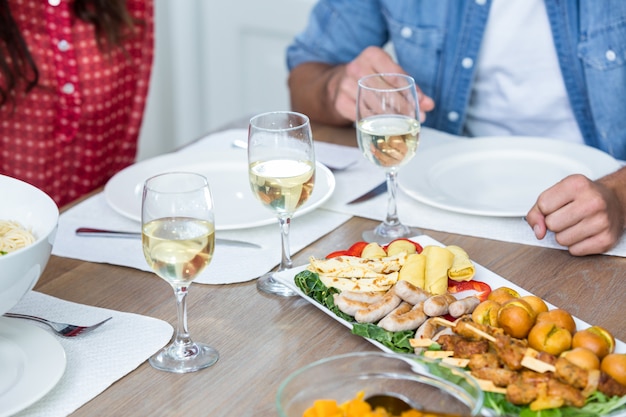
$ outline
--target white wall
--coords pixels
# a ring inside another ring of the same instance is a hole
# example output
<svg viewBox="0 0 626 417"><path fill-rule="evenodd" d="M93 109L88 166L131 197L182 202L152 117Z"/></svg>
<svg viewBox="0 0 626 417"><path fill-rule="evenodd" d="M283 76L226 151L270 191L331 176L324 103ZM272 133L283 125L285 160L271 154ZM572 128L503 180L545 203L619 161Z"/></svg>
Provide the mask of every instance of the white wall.
<svg viewBox="0 0 626 417"><path fill-rule="evenodd" d="M313 0L155 0L155 61L146 111L140 137L138 158L143 159L172 150L215 129L258 112L288 108L289 104L286 78L285 49L295 34L304 28Z"/></svg>

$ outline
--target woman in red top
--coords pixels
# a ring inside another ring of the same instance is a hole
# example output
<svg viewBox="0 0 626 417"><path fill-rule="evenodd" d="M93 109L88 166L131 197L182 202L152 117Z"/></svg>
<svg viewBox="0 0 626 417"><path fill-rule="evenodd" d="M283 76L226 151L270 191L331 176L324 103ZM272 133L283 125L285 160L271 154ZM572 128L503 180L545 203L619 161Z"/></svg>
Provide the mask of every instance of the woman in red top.
<svg viewBox="0 0 626 417"><path fill-rule="evenodd" d="M105 184L112 175L135 161L137 143L147 94L153 55L153 0L0 0L0 173L24 180L45 191L61 206Z"/></svg>

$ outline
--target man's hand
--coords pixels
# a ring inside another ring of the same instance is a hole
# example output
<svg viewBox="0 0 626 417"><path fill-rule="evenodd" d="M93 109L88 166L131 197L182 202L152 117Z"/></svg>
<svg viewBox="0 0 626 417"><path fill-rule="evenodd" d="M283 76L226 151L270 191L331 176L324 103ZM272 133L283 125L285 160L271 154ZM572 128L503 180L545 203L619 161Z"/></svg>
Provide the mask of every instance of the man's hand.
<svg viewBox="0 0 626 417"><path fill-rule="evenodd" d="M394 62L390 55L380 48L371 46L367 48L356 58L351 62L345 65L342 71L337 72L329 84L330 94L334 94L334 106L336 111L343 117L351 121L355 121L355 114L358 84L358 80L364 76L376 73L396 73L407 74L398 64ZM416 85L420 110L420 121L424 121L426 112L431 111L434 107L434 101L429 97L424 95Z"/></svg>
<svg viewBox="0 0 626 417"><path fill-rule="evenodd" d="M375 73L406 73L384 50L378 47L368 47L350 63L335 66L318 62L307 62L299 65L291 70L288 81L289 85L292 109L306 114L313 121L333 125L348 125L356 121L356 99L358 87L358 80L364 76ZM432 110L435 105L433 100L422 93L417 85L421 121L425 120L425 113Z"/></svg>
<svg viewBox="0 0 626 417"><path fill-rule="evenodd" d="M540 194L536 203L528 213L526 219L538 239L543 239L548 230L553 231L557 242L562 245L568 247L570 254L578 256L603 253L615 246L619 240L624 230L626 208L624 204L623 197L615 186L621 185L623 190L623 178L626 171L623 170L595 182L579 174L569 176Z"/></svg>

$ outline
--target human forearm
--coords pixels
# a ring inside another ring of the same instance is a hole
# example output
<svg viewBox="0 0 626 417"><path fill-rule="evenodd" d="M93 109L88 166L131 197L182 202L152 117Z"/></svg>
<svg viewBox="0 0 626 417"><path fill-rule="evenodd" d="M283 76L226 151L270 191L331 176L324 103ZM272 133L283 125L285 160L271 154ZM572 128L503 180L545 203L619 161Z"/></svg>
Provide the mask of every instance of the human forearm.
<svg viewBox="0 0 626 417"><path fill-rule="evenodd" d="M341 115L336 109L335 103L339 93L340 73L345 71L344 66L332 66L328 64L313 62L308 62L295 67L290 73L288 80L292 110L305 114L313 121L330 125L343 126L349 124L353 121Z"/></svg>

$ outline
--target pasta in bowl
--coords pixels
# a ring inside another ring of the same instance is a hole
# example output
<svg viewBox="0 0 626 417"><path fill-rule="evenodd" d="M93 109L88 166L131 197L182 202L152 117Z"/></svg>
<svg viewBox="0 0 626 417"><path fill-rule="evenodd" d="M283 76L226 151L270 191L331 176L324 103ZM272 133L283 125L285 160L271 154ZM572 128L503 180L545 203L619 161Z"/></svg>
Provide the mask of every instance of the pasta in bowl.
<svg viewBox="0 0 626 417"><path fill-rule="evenodd" d="M45 268L48 262L57 228L59 213L57 205L47 194L33 186L19 180L6 176L0 175L0 194L3 200L0 206L0 314L3 314L19 302L24 295L34 287Z"/></svg>

